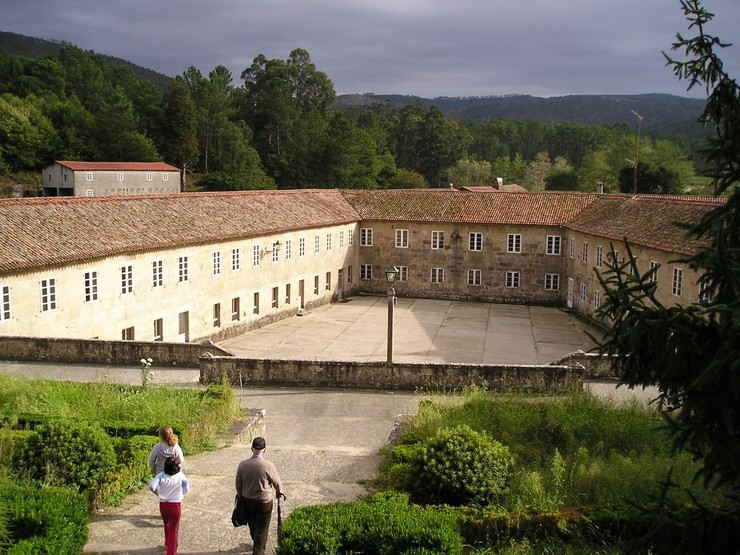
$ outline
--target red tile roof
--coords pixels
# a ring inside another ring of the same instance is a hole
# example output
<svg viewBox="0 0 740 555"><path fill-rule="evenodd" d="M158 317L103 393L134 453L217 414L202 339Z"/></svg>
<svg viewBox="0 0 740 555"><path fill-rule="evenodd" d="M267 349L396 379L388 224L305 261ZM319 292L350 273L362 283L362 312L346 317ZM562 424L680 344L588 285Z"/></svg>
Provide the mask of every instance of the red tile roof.
<svg viewBox="0 0 740 555"><path fill-rule="evenodd" d="M436 190L409 189L404 190L346 190L341 192L365 220L468 223L560 226L565 224L581 211L599 198L594 194L561 193L547 192L523 193L500 191L495 194L442 189Z"/></svg>
<svg viewBox="0 0 740 555"><path fill-rule="evenodd" d="M180 168L161 162L95 162L73 161L56 161L56 163L75 171L156 171L179 172Z"/></svg>
<svg viewBox="0 0 740 555"><path fill-rule="evenodd" d="M177 247L251 237L267 234L357 221L360 217L336 190L296 190L292 191L253 191L234 193L179 194L154 196L89 198L75 197L54 197L0 200L0 224L3 240L0 244L0 272L16 271L58 264L72 263L125 253Z"/></svg>

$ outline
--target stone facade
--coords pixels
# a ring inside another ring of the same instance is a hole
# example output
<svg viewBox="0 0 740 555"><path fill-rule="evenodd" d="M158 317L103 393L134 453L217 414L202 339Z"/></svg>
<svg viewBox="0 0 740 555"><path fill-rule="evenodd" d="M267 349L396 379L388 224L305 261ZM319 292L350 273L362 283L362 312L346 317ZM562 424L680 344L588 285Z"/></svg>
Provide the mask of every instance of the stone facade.
<svg viewBox="0 0 740 555"><path fill-rule="evenodd" d="M135 195L152 195L175 194L180 192L180 170L170 165L156 162L148 163L131 163L58 161L42 170L42 191L44 196L75 196L89 197Z"/></svg>

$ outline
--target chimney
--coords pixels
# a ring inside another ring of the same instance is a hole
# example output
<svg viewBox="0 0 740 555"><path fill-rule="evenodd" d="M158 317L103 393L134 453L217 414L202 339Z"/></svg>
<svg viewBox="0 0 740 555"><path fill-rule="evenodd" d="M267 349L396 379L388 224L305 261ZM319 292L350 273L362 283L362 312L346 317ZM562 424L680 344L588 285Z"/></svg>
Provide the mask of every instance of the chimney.
<svg viewBox="0 0 740 555"><path fill-rule="evenodd" d="M496 177L493 186L493 188L498 190L502 190L503 186L503 178L499 177Z"/></svg>
<svg viewBox="0 0 740 555"><path fill-rule="evenodd" d="M603 194L604 192L604 186L603 182L597 182L596 186L596 190L597 194Z"/></svg>

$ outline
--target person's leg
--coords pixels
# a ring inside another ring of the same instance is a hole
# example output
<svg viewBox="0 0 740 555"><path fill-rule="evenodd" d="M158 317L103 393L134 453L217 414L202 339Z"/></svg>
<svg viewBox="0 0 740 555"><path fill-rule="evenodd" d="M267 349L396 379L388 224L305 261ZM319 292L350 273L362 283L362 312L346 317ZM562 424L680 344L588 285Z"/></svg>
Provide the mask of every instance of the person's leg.
<svg viewBox="0 0 740 555"><path fill-rule="evenodd" d="M267 503L261 503L260 506L256 512L256 527L254 535L254 542L253 555L264 555L266 549L273 504L274 503L271 502Z"/></svg>
<svg viewBox="0 0 740 555"><path fill-rule="evenodd" d="M176 555L178 547L179 522L181 515L181 503L174 503L160 502L160 510L163 520L164 525L165 543L166 551L167 555Z"/></svg>

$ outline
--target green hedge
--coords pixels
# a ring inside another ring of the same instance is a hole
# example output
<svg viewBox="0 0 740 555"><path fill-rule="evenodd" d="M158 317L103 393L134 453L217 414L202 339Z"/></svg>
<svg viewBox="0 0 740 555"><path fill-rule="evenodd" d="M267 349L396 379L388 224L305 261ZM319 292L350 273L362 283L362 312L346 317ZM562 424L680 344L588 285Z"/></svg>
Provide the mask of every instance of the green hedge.
<svg viewBox="0 0 740 555"><path fill-rule="evenodd" d="M278 535L277 555L312 555L316 554L335 555L347 553L362 553L384 555L404 555L431 553L456 555L462 553L462 540L453 519L436 511L408 505L406 496L385 496L379 493L369 502L341 503L329 505L301 507L292 512L283 524Z"/></svg>
<svg viewBox="0 0 740 555"><path fill-rule="evenodd" d="M87 541L88 535L88 504L83 496L65 488L51 488L23 487L4 483L0 488L0 506L4 507L11 542L6 555L21 555L58 554L73 555L81 553Z"/></svg>

